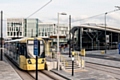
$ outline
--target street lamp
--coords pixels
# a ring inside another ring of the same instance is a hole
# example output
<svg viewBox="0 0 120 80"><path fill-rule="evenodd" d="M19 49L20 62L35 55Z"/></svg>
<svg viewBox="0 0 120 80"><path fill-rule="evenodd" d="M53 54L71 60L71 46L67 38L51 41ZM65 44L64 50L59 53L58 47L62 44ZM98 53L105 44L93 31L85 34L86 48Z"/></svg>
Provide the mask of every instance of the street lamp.
<svg viewBox="0 0 120 80"><path fill-rule="evenodd" d="M107 11L105 14L105 54L106 52L107 46L106 35L106 19Z"/></svg>
<svg viewBox="0 0 120 80"><path fill-rule="evenodd" d="M117 9L112 11L106 12L105 13L105 17L104 15L105 21L105 53L107 53L106 49L107 51L107 47L106 36L106 16L109 12L110 13L120 10L120 7L118 6L114 6L117 8L119 9Z"/></svg>
<svg viewBox="0 0 120 80"><path fill-rule="evenodd" d="M58 71L59 69L60 58L59 55L60 57L59 45L59 15L68 15L65 13L58 13L58 17L57 30L57 52L58 64Z"/></svg>
<svg viewBox="0 0 120 80"><path fill-rule="evenodd" d="M105 14L105 54L106 52L107 47L106 36L106 19L107 11Z"/></svg>
<svg viewBox="0 0 120 80"><path fill-rule="evenodd" d="M70 32L71 28L71 15L69 15L69 57L71 57L71 36Z"/></svg>

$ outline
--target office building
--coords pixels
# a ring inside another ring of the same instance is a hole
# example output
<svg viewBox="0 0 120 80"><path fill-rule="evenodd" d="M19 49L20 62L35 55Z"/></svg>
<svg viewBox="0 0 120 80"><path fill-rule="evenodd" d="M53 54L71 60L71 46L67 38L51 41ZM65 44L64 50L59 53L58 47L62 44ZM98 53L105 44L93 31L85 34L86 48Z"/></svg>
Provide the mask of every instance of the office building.
<svg viewBox="0 0 120 80"><path fill-rule="evenodd" d="M30 37L35 37L37 36L43 38L52 38L54 43L57 43L57 33L58 35L57 30L57 25L53 23L42 23L36 18L31 18L27 19L23 18L8 18L7 21L7 37L10 38L15 38ZM67 25L59 24L59 29L58 27L60 39L60 43L66 43L68 38L68 34L69 32L68 27Z"/></svg>

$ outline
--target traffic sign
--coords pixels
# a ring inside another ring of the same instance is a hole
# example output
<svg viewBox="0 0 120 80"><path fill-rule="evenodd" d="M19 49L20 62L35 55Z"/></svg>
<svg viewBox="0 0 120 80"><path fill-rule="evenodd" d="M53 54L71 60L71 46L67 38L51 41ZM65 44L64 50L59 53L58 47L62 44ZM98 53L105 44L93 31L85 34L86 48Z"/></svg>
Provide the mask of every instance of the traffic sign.
<svg viewBox="0 0 120 80"><path fill-rule="evenodd" d="M118 51L119 49L119 55L120 53L120 44L119 42Z"/></svg>
<svg viewBox="0 0 120 80"><path fill-rule="evenodd" d="M39 54L39 42L36 38L34 41L34 55L38 56Z"/></svg>

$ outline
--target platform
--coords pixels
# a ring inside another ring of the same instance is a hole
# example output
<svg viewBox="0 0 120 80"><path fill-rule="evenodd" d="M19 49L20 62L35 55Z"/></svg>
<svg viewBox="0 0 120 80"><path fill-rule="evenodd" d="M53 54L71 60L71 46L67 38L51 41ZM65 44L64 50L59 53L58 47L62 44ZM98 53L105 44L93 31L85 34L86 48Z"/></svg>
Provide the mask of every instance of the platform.
<svg viewBox="0 0 120 80"><path fill-rule="evenodd" d="M107 50L107 53L105 54L101 54L100 51L87 51L87 54L90 54L96 56L101 56L101 58L87 57L85 57L86 62L90 62L94 63L101 64L113 67L120 68L120 55L118 51L118 49L114 49L116 50ZM116 59L118 60L113 60L115 59ZM110 60L111 58L112 60ZM103 58L103 56L104 56L104 57Z"/></svg>
<svg viewBox="0 0 120 80"><path fill-rule="evenodd" d="M0 80L23 80L21 78L11 66L3 61L0 61Z"/></svg>
<svg viewBox="0 0 120 80"><path fill-rule="evenodd" d="M86 68L84 69L86 70L81 70L77 72L74 72L74 76L70 75L73 73L69 72L66 72L62 70L59 70L59 71L55 69L51 70L53 72L69 79L70 80L117 80L111 75L107 74L96 71L97 70L92 71ZM120 65L117 64L120 64L119 60L118 62L114 61L101 59L97 58L85 57L86 62L90 62L102 64L104 63L106 65L120 67ZM116 58L120 58L120 56L117 52L117 50L113 51L115 50L110 50L106 53L108 54L103 54L106 55L110 56L110 55L115 57ZM99 52L101 51L89 51L85 53L90 54L102 55L104 55ZM69 59L68 54L61 54L67 59Z"/></svg>

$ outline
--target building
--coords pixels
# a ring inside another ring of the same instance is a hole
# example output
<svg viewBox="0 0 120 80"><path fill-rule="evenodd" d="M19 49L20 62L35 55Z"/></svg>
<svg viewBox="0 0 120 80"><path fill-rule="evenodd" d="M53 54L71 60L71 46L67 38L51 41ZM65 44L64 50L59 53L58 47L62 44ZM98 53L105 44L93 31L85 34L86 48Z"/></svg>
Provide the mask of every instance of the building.
<svg viewBox="0 0 120 80"><path fill-rule="evenodd" d="M24 19L24 31L23 32L24 36L22 37L35 37L38 33L38 24L39 20L35 18L36 19L32 18L29 18L31 19Z"/></svg>
<svg viewBox="0 0 120 80"><path fill-rule="evenodd" d="M7 21L7 37L11 38L18 37L23 37L24 36L23 31L24 33L24 19L20 18L8 18Z"/></svg>
<svg viewBox="0 0 120 80"><path fill-rule="evenodd" d="M51 35L56 34L56 24L52 23L38 23L38 37L46 38L50 38Z"/></svg>
<svg viewBox="0 0 120 80"><path fill-rule="evenodd" d="M18 38L27 37L31 37L36 36L37 33L38 35L38 30L37 32L38 28L38 19L34 18L36 19L32 18L28 19L20 18L8 18L7 21L7 37L10 38L16 38L20 37Z"/></svg>
<svg viewBox="0 0 120 80"><path fill-rule="evenodd" d="M58 35L57 30L57 25L53 23L39 23L38 26L38 37L47 38L52 38L53 39L53 43L57 43L57 33ZM60 39L60 43L66 43L68 38L65 36L67 36L69 31L68 30L68 26L64 25L59 25L59 33Z"/></svg>
<svg viewBox="0 0 120 80"><path fill-rule="evenodd" d="M97 50L116 49L118 48L118 44L120 43L120 29L116 28L108 27L105 28L104 26L86 26L83 25L79 26L74 26L70 31L72 34L73 35L72 40L74 40L72 44L74 44L74 46L75 50L79 50L78 51L82 49L83 48L85 48L87 50Z"/></svg>
<svg viewBox="0 0 120 80"><path fill-rule="evenodd" d="M14 38L12 39L16 38L29 37L36 37L36 36L44 38L52 38L54 43L57 43L57 25L53 23L42 23L36 18L27 18L29 19L23 18L8 18L7 21L7 37L10 38ZM64 25L60 24L59 27L59 33L60 39L60 43L66 43L68 38L68 34L69 30L67 25Z"/></svg>

